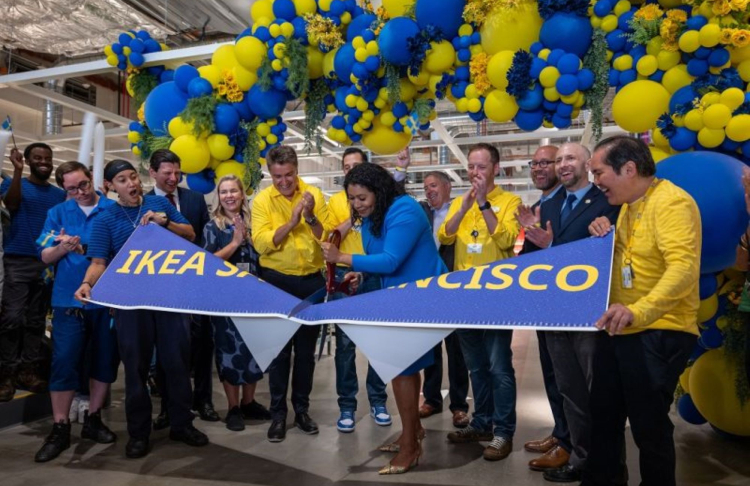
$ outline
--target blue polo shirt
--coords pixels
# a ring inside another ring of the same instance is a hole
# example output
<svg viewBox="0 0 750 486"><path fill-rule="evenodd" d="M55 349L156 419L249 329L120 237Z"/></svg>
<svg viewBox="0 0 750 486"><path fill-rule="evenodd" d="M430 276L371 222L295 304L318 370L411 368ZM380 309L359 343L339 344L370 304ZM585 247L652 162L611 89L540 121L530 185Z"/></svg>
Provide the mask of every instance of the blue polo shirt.
<svg viewBox="0 0 750 486"><path fill-rule="evenodd" d="M84 250L89 246L94 222L106 209L116 203L100 194L98 204L88 216L82 211L75 200L71 199L55 206L49 210L44 227L37 241L37 249L40 256L43 249L54 246L54 239L64 227L66 235L79 236ZM52 295L52 307L83 307L83 305L72 297L81 284L90 262L86 255L70 252L57 262L57 268ZM88 304L87 309L93 306Z"/></svg>
<svg viewBox="0 0 750 486"><path fill-rule="evenodd" d="M21 178L22 192L22 201L17 211L11 213L11 223L9 231L4 234L4 249L6 255L13 255L38 257L37 248L35 242L44 226L48 211L55 206L65 201L66 197L65 192L61 189L51 185L38 185L31 182L26 178ZM11 179L5 179L0 186L0 197L4 198L11 185Z"/></svg>
<svg viewBox="0 0 750 486"><path fill-rule="evenodd" d="M190 224L165 197L144 195L142 206L134 207L126 207L119 204L115 204L105 209L95 220L89 242L87 254L88 258L104 258L108 264L120 250L137 227L142 216L150 210L156 212L165 212L174 223Z"/></svg>

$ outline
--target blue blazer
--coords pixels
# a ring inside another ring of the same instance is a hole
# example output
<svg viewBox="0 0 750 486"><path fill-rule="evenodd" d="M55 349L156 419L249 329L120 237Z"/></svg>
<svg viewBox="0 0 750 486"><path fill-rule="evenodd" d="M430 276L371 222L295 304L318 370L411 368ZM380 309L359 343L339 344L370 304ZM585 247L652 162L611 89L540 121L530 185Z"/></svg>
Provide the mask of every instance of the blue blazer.
<svg viewBox="0 0 750 486"><path fill-rule="evenodd" d="M199 192L179 187L177 189L180 208L180 212L189 222L193 228L195 233L195 239L193 243L203 248L203 231L204 227L210 220L207 206L203 195ZM147 195L155 195L153 188Z"/></svg>
<svg viewBox="0 0 750 486"><path fill-rule="evenodd" d="M387 211L380 237L373 236L371 232L371 222L368 217L363 219L362 228L362 236L365 255L352 255L353 270L381 275L383 288L443 274L448 271L435 245L430 224L420 204L408 196L401 196L396 198Z"/></svg>

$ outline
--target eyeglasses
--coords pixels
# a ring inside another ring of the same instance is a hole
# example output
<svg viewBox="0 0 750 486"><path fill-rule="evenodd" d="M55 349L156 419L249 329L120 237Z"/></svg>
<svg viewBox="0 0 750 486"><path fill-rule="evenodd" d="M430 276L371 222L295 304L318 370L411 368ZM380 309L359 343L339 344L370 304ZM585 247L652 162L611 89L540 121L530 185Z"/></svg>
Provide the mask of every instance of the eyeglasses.
<svg viewBox="0 0 750 486"><path fill-rule="evenodd" d="M528 164L528 166L532 169L538 168L543 169L547 168L547 166L554 164L554 161L549 161L544 159L539 161L531 160Z"/></svg>
<svg viewBox="0 0 750 486"><path fill-rule="evenodd" d="M66 188L65 190L67 194L72 195L76 194L80 192L88 190L91 186L91 181L83 181L77 186L69 188Z"/></svg>

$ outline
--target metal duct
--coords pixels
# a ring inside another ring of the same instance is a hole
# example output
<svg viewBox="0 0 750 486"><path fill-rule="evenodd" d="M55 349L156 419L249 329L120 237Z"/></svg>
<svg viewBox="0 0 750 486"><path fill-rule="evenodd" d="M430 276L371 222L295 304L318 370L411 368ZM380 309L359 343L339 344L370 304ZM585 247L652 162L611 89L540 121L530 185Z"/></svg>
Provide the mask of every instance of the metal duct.
<svg viewBox="0 0 750 486"><path fill-rule="evenodd" d="M45 100L42 112L42 119L43 123L42 130L43 135L49 135L58 134L62 132L63 107L60 105L49 100ZM51 79L45 82L45 87L52 91L59 92L62 85L57 79Z"/></svg>

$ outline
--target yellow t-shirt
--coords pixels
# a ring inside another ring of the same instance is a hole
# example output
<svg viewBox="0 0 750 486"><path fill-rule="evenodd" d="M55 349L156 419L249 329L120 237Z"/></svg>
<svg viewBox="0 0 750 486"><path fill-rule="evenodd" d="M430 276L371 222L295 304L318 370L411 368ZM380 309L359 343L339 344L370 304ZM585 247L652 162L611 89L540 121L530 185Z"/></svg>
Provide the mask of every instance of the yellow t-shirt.
<svg viewBox="0 0 750 486"><path fill-rule="evenodd" d="M252 207L252 235L253 245L260 255L260 266L288 275L300 276L320 271L324 265L321 248L309 225L302 219L278 246L274 245L273 238L278 228L290 221L293 208L299 203L304 192L310 192L315 200L314 214L323 226L323 241L331 228L327 209L322 192L316 187L307 185L299 178L297 191L291 200L281 195L275 187L271 186L263 190L255 197Z"/></svg>
<svg viewBox="0 0 750 486"><path fill-rule="evenodd" d="M328 202L328 208L331 228L335 229L344 222L351 219L351 208L346 191L340 191L331 197ZM358 255L364 254L360 229L359 227L352 227L343 239L340 246L340 251L347 254Z"/></svg>
<svg viewBox="0 0 750 486"><path fill-rule="evenodd" d="M440 228L438 235L440 243L446 245L455 244L455 257L454 270L462 270L482 265L513 256L513 249L521 228L515 216L518 207L522 202L520 197L496 187L486 196L498 221L494 234L490 234L483 216L477 205L473 204L462 219L456 234L450 236L446 232L446 225L461 208L463 196L453 200L443 223ZM481 253L474 253L469 251L469 244L482 244ZM475 231L476 237L472 236Z"/></svg>
<svg viewBox="0 0 750 486"><path fill-rule="evenodd" d="M699 303L699 287L701 240L701 222L699 210L694 200L688 193L666 180L661 180L644 203L643 197L631 205L623 205L617 222L610 302L624 304L634 313L634 323L623 332L629 334L651 329L684 331L698 335L697 314ZM632 289L623 288L622 269L628 240L637 216L642 211L641 220L632 239Z"/></svg>

